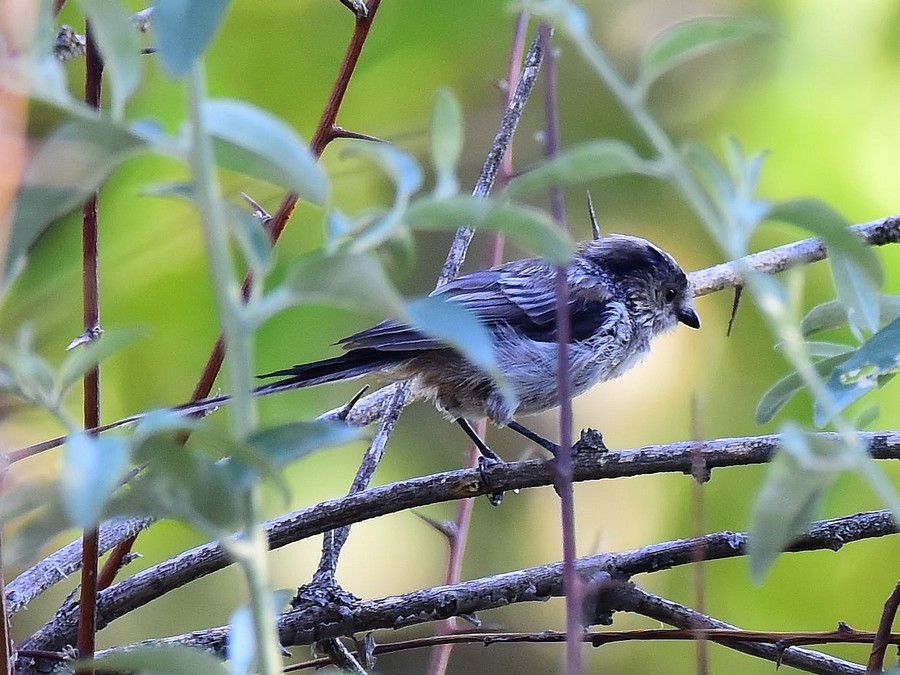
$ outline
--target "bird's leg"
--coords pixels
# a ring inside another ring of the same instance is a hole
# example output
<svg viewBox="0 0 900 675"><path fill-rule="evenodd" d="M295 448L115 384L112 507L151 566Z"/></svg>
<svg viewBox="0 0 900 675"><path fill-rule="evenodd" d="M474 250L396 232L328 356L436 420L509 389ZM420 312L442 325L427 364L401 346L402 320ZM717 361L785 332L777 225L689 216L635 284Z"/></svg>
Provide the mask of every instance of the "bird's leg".
<svg viewBox="0 0 900 675"><path fill-rule="evenodd" d="M481 455L479 459L478 469L481 476L482 485L489 486L490 482L486 475L486 468L491 465L504 462L485 442L475 431L469 422L464 418L457 418L456 422L480 451ZM495 492L488 494L488 498L492 505L498 506L502 503L503 497L503 492Z"/></svg>
<svg viewBox="0 0 900 675"><path fill-rule="evenodd" d="M484 458L493 463L503 461L485 442L476 432L469 422L464 418L457 418L456 422L462 429L479 450Z"/></svg>
<svg viewBox="0 0 900 675"><path fill-rule="evenodd" d="M514 420L510 420L507 424L507 427L532 441L538 445L548 450L554 457L558 456L559 446L551 441L543 437Z"/></svg>

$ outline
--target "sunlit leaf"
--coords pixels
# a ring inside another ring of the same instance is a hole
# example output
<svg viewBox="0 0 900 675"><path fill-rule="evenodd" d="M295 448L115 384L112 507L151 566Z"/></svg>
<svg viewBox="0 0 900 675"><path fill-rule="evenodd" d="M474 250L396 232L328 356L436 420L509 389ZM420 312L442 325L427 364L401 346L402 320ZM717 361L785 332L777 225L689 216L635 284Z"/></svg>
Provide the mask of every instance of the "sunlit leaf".
<svg viewBox="0 0 900 675"><path fill-rule="evenodd" d="M106 120L77 119L64 123L48 137L26 167L17 197L11 236L8 246L5 270L7 275L16 268L16 264L50 223L84 203L118 164L145 146L145 140L131 130Z"/></svg>
<svg viewBox="0 0 900 675"><path fill-rule="evenodd" d="M770 210L769 218L798 225L821 237L828 247L833 275L839 300L847 310L852 325L875 333L879 325L879 289L883 280L883 275L877 254L849 229L849 223L829 206L818 200L804 199L777 204Z"/></svg>
<svg viewBox="0 0 900 675"><path fill-rule="evenodd" d="M566 264L571 258L575 246L568 234L545 213L533 208L471 197L455 197L447 200L421 199L411 205L406 215L406 221L413 229L430 230L453 229L464 226L502 232L513 241L557 264Z"/></svg>
<svg viewBox="0 0 900 675"><path fill-rule="evenodd" d="M82 345L75 347L67 356L60 366L58 375L60 392L65 393L69 388L83 377L90 369L123 349L139 338L144 336L147 332L137 329L105 331L100 337Z"/></svg>
<svg viewBox="0 0 900 675"><path fill-rule="evenodd" d="M153 3L154 7L152 26L156 36L156 47L164 69L170 77L177 78L185 74L195 61L206 49L220 23L229 4L229 0L157 0Z"/></svg>
<svg viewBox="0 0 900 675"><path fill-rule="evenodd" d="M143 675L228 675L229 671L222 661L206 651L183 646L147 647L137 646L126 651L112 652L92 661L78 662L93 665L104 672L131 672Z"/></svg>
<svg viewBox="0 0 900 675"><path fill-rule="evenodd" d="M830 301L813 307L802 320L801 327L804 336L809 336L816 333L841 327L847 325L847 311L839 301ZM900 296L892 295L881 295L879 299L880 312L879 325L884 325L900 317Z"/></svg>
<svg viewBox="0 0 900 675"><path fill-rule="evenodd" d="M798 373L792 373L777 382L763 394L758 404L755 417L758 424L764 424L770 421L781 408L789 402L791 398L806 385ZM824 359L816 363L815 367L821 375L826 375L832 372L834 368L848 358L846 354Z"/></svg>
<svg viewBox="0 0 900 675"><path fill-rule="evenodd" d="M60 477L62 501L73 525L84 529L96 525L108 500L119 484L129 464L129 447L125 439L112 436L94 436L84 433L76 433L69 436L63 455L64 461Z"/></svg>
<svg viewBox="0 0 900 675"><path fill-rule="evenodd" d="M780 554L799 534L804 532L817 513L824 490L832 483L838 472L848 466L837 450L838 459L817 457L822 449L811 447L810 440L797 425L789 424L783 428L781 434L782 449L772 461L764 484L758 495L754 511L748 547L752 577L759 583Z"/></svg>
<svg viewBox="0 0 900 675"><path fill-rule="evenodd" d="M556 185L578 184L592 181L605 177L627 174L641 174L653 176L661 176L662 172L658 163L641 158L629 144L613 139L601 139L577 145L562 151L559 155L512 179L505 190L511 197L520 199L551 188Z"/></svg>
<svg viewBox="0 0 900 675"><path fill-rule="evenodd" d="M834 369L826 384L838 408L842 410L868 392L882 384L887 377L891 377L900 371L900 318L895 320L873 335L854 353ZM817 403L815 421L821 426L829 421L825 410Z"/></svg>
<svg viewBox="0 0 900 675"><path fill-rule="evenodd" d="M143 58L141 54L136 29L130 17L121 2L114 0L78 0L91 22L91 30L97 41L103 58L104 75L109 77L112 91L111 100L112 115L114 119L122 119L126 102L139 86L142 76Z"/></svg>
<svg viewBox="0 0 900 675"><path fill-rule="evenodd" d="M285 122L261 109L241 101L226 99L213 99L203 103L203 115L207 130L216 140L215 147L217 163L227 168L284 186L294 191L304 199L315 204L322 204L327 199L328 181L306 144Z"/></svg>
<svg viewBox="0 0 900 675"><path fill-rule="evenodd" d="M771 32L771 27L766 23L751 17L708 16L696 18L673 25L662 32L653 40L642 55L639 82L644 90L658 77L686 61L731 43Z"/></svg>
<svg viewBox="0 0 900 675"><path fill-rule="evenodd" d="M458 194L459 186L456 171L463 145L463 123L460 103L449 89L440 89L436 95L431 130L431 155L436 177L434 196L438 198L445 198Z"/></svg>

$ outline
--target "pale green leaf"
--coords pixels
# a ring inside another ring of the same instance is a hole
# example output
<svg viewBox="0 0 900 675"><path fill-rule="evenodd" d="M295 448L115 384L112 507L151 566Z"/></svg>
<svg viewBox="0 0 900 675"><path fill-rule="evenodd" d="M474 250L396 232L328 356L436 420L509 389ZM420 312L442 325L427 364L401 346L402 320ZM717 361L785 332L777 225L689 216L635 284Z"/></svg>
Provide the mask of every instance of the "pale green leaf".
<svg viewBox="0 0 900 675"><path fill-rule="evenodd" d="M631 146L621 141L612 139L601 139L584 143L564 150L559 155L512 179L508 184L505 192L515 199L525 198L558 185L580 184L606 177L626 174L663 175L659 165L655 162L641 158Z"/></svg>
<svg viewBox="0 0 900 675"><path fill-rule="evenodd" d="M152 28L156 36L156 46L163 68L169 76L175 78L180 77L187 72L194 62L206 49L224 16L230 0L157 0L153 3L154 9Z"/></svg>
<svg viewBox="0 0 900 675"><path fill-rule="evenodd" d="M806 386L798 373L792 373L777 382L763 394L757 406L755 418L758 424L764 424L770 421L781 408L798 392ZM846 360L846 354L822 360L816 363L815 367L821 375L826 375L832 372L836 366Z"/></svg>
<svg viewBox="0 0 900 675"><path fill-rule="evenodd" d="M650 44L644 52L641 59L640 86L645 90L655 80L668 71L691 59L732 43L771 32L770 25L757 19L750 17L707 16L691 19L671 26L658 35Z"/></svg>
<svg viewBox="0 0 900 675"><path fill-rule="evenodd" d="M847 311L839 301L830 301L813 307L802 320L801 327L804 336L808 336L816 333L841 327L847 325ZM892 295L882 295L879 299L880 312L879 325L886 325L900 316L900 296Z"/></svg>
<svg viewBox="0 0 900 675"><path fill-rule="evenodd" d="M328 181L306 144L289 125L280 119L261 109L241 101L226 99L211 99L203 104L202 113L207 130L215 140L216 161L224 167L287 187L304 199L315 204L321 204L326 201L328 193Z"/></svg>
<svg viewBox="0 0 900 675"><path fill-rule="evenodd" d="M95 526L99 522L105 505L118 486L128 467L129 461L129 447L124 438L109 436L94 436L80 432L69 436L63 452L63 465L60 475L62 502L73 525L83 529Z"/></svg>
<svg viewBox="0 0 900 675"><path fill-rule="evenodd" d="M900 318L895 320L873 335L854 353L834 369L827 381L826 385L839 409L843 409L883 383L884 379L900 372ZM816 407L816 424L823 425L829 421L827 415L820 405Z"/></svg>
<svg viewBox="0 0 900 675"><path fill-rule="evenodd" d="M145 675L228 675L228 669L222 661L206 651L179 645L177 646L153 647L139 646L126 650L112 652L92 661L85 661L80 663L91 664L104 672L123 671Z"/></svg>
<svg viewBox="0 0 900 675"><path fill-rule="evenodd" d="M564 265L571 259L574 249L574 244L568 234L545 213L533 208L471 197L455 197L447 200L420 199L411 205L406 215L406 221L413 229L428 230L454 229L464 226L502 232L513 241L559 265Z"/></svg>
<svg viewBox="0 0 900 675"><path fill-rule="evenodd" d="M359 439L361 434L360 429L341 422L333 421L297 421L278 426L255 433L248 439L250 444L262 453L275 468L280 468L319 449L346 444Z"/></svg>
<svg viewBox="0 0 900 675"><path fill-rule="evenodd" d="M91 22L91 28L99 46L103 59L104 76L108 77L111 85L111 106L113 119L121 120L124 116L125 104L138 87L142 77L143 59L135 27L128 13L122 3L116 0L78 0Z"/></svg>
<svg viewBox="0 0 900 675"><path fill-rule="evenodd" d="M438 198L446 198L458 194L459 186L456 172L463 145L463 123L460 103L449 89L440 89L436 96L431 128L431 155L436 177L434 196Z"/></svg>

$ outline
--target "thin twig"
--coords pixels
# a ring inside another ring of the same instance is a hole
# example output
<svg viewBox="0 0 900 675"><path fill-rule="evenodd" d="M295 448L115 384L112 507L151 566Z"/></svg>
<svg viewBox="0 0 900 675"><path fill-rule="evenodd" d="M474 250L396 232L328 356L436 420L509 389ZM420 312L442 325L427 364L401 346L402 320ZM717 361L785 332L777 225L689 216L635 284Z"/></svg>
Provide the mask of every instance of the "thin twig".
<svg viewBox="0 0 900 675"><path fill-rule="evenodd" d="M83 315L85 336L98 335L101 331L100 321L98 191L94 191L83 207L82 236ZM98 589L99 543L99 532L97 527L84 531L83 539L79 611L79 627L77 639L78 654L83 658L90 659L94 656L96 633L96 604ZM103 64L90 22L86 22L85 101L92 109L99 110L101 105ZM85 373L83 384L83 421L85 430L96 427L100 424L100 369L98 364ZM93 667L86 666L79 669L78 673L93 673Z"/></svg>
<svg viewBox="0 0 900 675"><path fill-rule="evenodd" d="M578 675L581 671L581 607L582 587L575 570L576 545L575 536L574 492L572 477L572 431L573 419L568 347L571 333L571 320L569 308L569 288L567 267L557 267L555 288L557 337L557 387L560 411L559 420L559 447L554 464L556 475L555 487L560 499L562 543L566 605L566 675ZM549 24L541 23L537 31L545 54L546 93L545 98L545 156L550 159L558 154L560 133L558 124L556 62L551 43L552 30ZM550 191L551 214L559 226L565 228L565 208L562 188L555 184Z"/></svg>
<svg viewBox="0 0 900 675"><path fill-rule="evenodd" d="M522 114L525 105L531 93L540 71L543 55L539 39L535 36L526 55L523 70L514 94L501 120L500 127L494 139L473 192L475 197L484 197L489 194L499 171L502 160L508 149ZM468 246L474 234L474 230L469 227L462 227L457 231L439 277L437 287L442 286L457 276L464 260Z"/></svg>
<svg viewBox="0 0 900 675"><path fill-rule="evenodd" d="M452 531L453 535L447 538L449 545L447 571L444 579L447 584L458 583L462 578L462 567L474 505L474 499L459 500ZM509 108L521 77L526 35L530 16L525 12L520 12L516 19L513 40L508 67L506 94L503 101L504 109ZM430 653L427 675L442 675L446 672L452 650L452 643L439 644ZM505 238L501 232L496 232L492 234L488 256L487 267L493 267L502 263ZM511 143L502 157L496 183L503 186L513 174L513 147ZM455 632L457 628L456 617L452 617L437 623L436 635L443 635ZM474 443L469 443L466 466L471 469L477 467L481 452ZM485 438L487 426L486 420L480 420L474 427L480 437Z"/></svg>
<svg viewBox="0 0 900 675"><path fill-rule="evenodd" d="M891 631L900 603L900 582L898 582L893 591L884 604L884 608L872 646L866 669L866 675L875 675L882 672L885 654L887 647L890 642Z"/></svg>
<svg viewBox="0 0 900 675"><path fill-rule="evenodd" d="M637 613L683 629L695 629L701 627L711 630L737 630L736 627L705 615L679 604L649 593L630 584L623 584L607 591L604 598L612 609ZM779 643L749 642L722 642L727 647L754 656L772 661L777 665L785 664L809 672L827 675L860 675L864 672L861 666L824 654Z"/></svg>
<svg viewBox="0 0 900 675"><path fill-rule="evenodd" d="M380 655L451 644L474 644L482 647L506 644L558 644L566 641L566 633L557 631L525 632L484 632L465 632L416 638L376 645L372 651L373 655ZM845 628L831 631L794 631L786 632L716 629L707 630L710 641L725 645L737 642L757 642L785 646L828 644L858 644L871 642L875 638L875 633ZM675 641L681 642L697 640L696 631L673 628L651 629L584 631L581 635L581 641L595 647L622 642ZM309 669L317 669L329 665L329 658L318 658L286 666L283 672L288 673ZM888 636L889 644L900 644L900 632Z"/></svg>
<svg viewBox="0 0 900 675"><path fill-rule="evenodd" d="M703 486L709 479L709 474L699 450L698 443L692 458L692 475L694 479L692 486L692 507L693 535L698 544L693 557L694 591L696 608L700 613L705 614L705 552L700 544L702 535L706 531L705 498ZM697 675L709 675L707 631L697 629L696 657ZM699 441L701 437L700 428L700 407L698 398L695 393L691 400L691 436L693 441Z"/></svg>
<svg viewBox="0 0 900 675"><path fill-rule="evenodd" d="M364 18L357 17L353 33L327 103L310 143L310 150L316 158L320 157L328 143L335 138L336 119L381 0L369 0ZM191 401L198 401L209 395L224 361L225 347L224 339L221 334L215 343L191 396ZM278 241L299 200L299 195L290 191L283 199L279 208L269 224L268 231L273 244ZM103 589L110 585L136 540L136 534L115 548L100 573ZM242 283L242 297L247 298L252 280L249 274Z"/></svg>

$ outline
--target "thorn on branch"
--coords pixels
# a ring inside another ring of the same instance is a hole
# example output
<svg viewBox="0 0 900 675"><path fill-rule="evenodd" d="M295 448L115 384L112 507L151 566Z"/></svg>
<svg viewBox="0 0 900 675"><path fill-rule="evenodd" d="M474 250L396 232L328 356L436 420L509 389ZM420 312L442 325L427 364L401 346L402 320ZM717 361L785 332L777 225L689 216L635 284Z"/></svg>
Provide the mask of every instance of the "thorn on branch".
<svg viewBox="0 0 900 675"><path fill-rule="evenodd" d="M735 322L743 291L743 285L736 285L734 289L734 295L731 313L726 333L726 337L730 337Z"/></svg>
<svg viewBox="0 0 900 675"><path fill-rule="evenodd" d="M263 207L245 192L241 192L241 195L245 201L249 204L253 211L252 215L261 221L264 225L268 224L272 217Z"/></svg>
<svg viewBox="0 0 900 675"><path fill-rule="evenodd" d="M81 345L90 343L99 338L103 332L100 326L93 326L75 338L66 346L65 351L69 351Z"/></svg>
<svg viewBox="0 0 900 675"><path fill-rule="evenodd" d="M423 514L417 511L413 511L414 515L447 538L448 541L452 544L457 535L457 529L455 521L447 520L439 521Z"/></svg>
<svg viewBox="0 0 900 675"><path fill-rule="evenodd" d="M369 385L365 385L358 391L337 415L337 419L341 421L346 421L353 408L369 388Z"/></svg>
<svg viewBox="0 0 900 675"><path fill-rule="evenodd" d="M598 241L602 236L601 228L597 219L591 193L588 190L587 195L588 209L591 223L593 239Z"/></svg>
<svg viewBox="0 0 900 675"><path fill-rule="evenodd" d="M330 139L335 139L339 138L369 141L379 143L387 143L387 140L375 136L347 130L337 125L333 125L331 129Z"/></svg>

